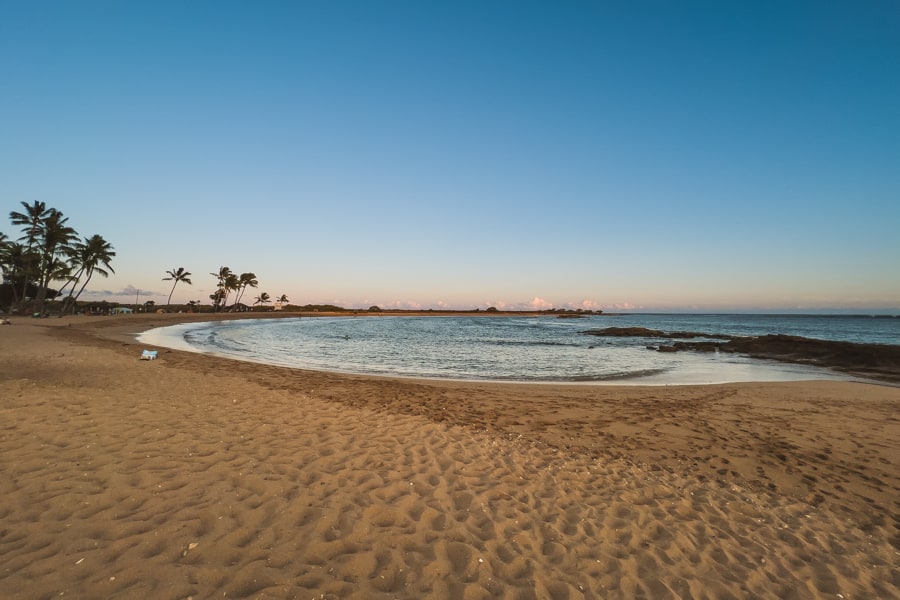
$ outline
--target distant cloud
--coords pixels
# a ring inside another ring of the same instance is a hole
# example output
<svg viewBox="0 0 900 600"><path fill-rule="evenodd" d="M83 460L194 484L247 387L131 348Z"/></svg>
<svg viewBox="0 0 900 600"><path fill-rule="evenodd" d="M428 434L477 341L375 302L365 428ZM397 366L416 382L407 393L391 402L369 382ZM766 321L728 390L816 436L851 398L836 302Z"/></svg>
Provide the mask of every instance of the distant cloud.
<svg viewBox="0 0 900 600"><path fill-rule="evenodd" d="M92 297L128 297L135 298L139 296L146 298L153 296L162 296L167 295L157 291L139 289L131 285L129 285L118 291L104 290L85 290L85 296Z"/></svg>
<svg viewBox="0 0 900 600"><path fill-rule="evenodd" d="M543 299L539 297L534 297L528 305L530 308L538 310L544 310L553 308L554 304Z"/></svg>
<svg viewBox="0 0 900 600"><path fill-rule="evenodd" d="M461 306L455 307L463 310L470 309L479 309L496 308L500 310L511 310L510 305L503 300L487 300L480 303L476 303L470 306ZM515 308L511 309L515 310Z"/></svg>
<svg viewBox="0 0 900 600"><path fill-rule="evenodd" d="M591 300L585 299L580 302L575 308L580 308L586 310L597 310L601 308L600 304L596 302Z"/></svg>
<svg viewBox="0 0 900 600"><path fill-rule="evenodd" d="M471 304L457 303L452 303L442 300L419 302L421 301L396 299L391 301L381 301L370 298L357 301L348 301L344 299L334 299L330 302L337 306L354 309L366 309L371 306L376 305L383 309L412 310L466 310L479 309L484 310L491 307L504 311L539 311L553 309L579 309L587 311L629 311L645 309L645 307L630 302L614 303L602 303L595 300L586 299L555 303L536 295L531 300L510 302L502 299L485 300ZM142 296L148 292L141 291ZM132 287L131 294L135 293Z"/></svg>
<svg viewBox="0 0 900 600"><path fill-rule="evenodd" d="M598 305L604 310L636 310L642 308L642 307L629 302L624 302L626 303L608 304Z"/></svg>
<svg viewBox="0 0 900 600"><path fill-rule="evenodd" d="M396 300L382 307L383 308L405 309L412 310L419 310L423 307L420 303L410 300Z"/></svg>
<svg viewBox="0 0 900 600"><path fill-rule="evenodd" d="M585 299L578 301L573 301L563 302L555 305L539 297L535 297L529 303L517 305L519 309L532 309L543 310L553 308L578 309L587 311L610 310L631 310L639 308L631 303L607 304L601 303L595 300Z"/></svg>

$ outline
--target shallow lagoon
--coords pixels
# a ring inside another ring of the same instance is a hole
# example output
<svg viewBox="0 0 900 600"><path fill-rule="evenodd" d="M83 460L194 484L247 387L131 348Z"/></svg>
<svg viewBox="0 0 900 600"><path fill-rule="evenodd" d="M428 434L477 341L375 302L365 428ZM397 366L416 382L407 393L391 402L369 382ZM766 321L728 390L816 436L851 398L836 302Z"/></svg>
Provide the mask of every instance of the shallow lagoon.
<svg viewBox="0 0 900 600"><path fill-rule="evenodd" d="M297 318L227 321L186 324L152 330L139 337L143 343L289 367L350 373L407 377L532 382L612 383L652 385L824 379L845 380L851 377L820 368L747 358L732 354L660 353L645 348L668 341L650 338L600 338L581 334L584 330L612 326L638 326L669 331L684 330L736 335L758 335L776 333L860 342L895 343L900 339L900 318L744 315L625 315L562 319L551 316L388 316Z"/></svg>

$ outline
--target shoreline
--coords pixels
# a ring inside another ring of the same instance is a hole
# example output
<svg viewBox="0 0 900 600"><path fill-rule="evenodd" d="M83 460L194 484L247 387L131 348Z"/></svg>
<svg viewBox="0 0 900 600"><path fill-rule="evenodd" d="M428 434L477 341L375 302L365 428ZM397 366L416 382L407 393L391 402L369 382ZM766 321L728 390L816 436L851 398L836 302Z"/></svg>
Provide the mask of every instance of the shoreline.
<svg viewBox="0 0 900 600"><path fill-rule="evenodd" d="M0 585L17 599L56 596L127 598L292 597L379 598L707 597L897 597L896 555L900 548L900 389L850 382L755 383L667 387L549 385L393 379L296 370L173 350L161 351L157 361L140 361L134 331L210 315L143 316L20 320L0 330L4 369L0 374L0 450L7 478L0 485Z"/></svg>
<svg viewBox="0 0 900 600"><path fill-rule="evenodd" d="M515 378L500 378L474 375L470 377L395 373L325 367L272 361L262 358L194 348L177 335L156 335L154 327L137 334L137 339L148 346L211 354L240 361L349 375L458 382L490 382L535 385L599 385L660 386L792 381L847 381L900 386L900 346L836 342L824 340L778 335L747 337L678 332L670 333L635 327L580 331L581 335L622 337L685 338L725 338L720 342L676 343L672 346L646 347L661 352L678 350L694 355L690 362L670 370L666 369L616 374L605 377L541 379ZM697 361L697 357L721 350L724 355L735 356L737 360L722 362L710 359ZM193 319L179 320L164 327L226 320L213 318L199 321ZM300 318L307 315L281 313L267 318ZM420 312L401 316L452 317L456 315L436 315ZM243 317L231 315L227 320L254 320L253 316ZM747 348L730 348L735 341L745 344ZM313 313L314 316L335 317L339 315ZM487 313L488 317L506 316ZM785 341L791 346L785 350Z"/></svg>

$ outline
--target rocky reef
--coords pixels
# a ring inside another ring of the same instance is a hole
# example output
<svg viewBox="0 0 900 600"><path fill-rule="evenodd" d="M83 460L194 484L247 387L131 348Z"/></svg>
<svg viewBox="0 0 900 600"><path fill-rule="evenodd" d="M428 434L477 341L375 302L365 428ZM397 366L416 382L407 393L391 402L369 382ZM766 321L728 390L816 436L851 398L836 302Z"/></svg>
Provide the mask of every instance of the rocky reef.
<svg viewBox="0 0 900 600"><path fill-rule="evenodd" d="M637 327L586 330L583 334L605 337L631 337L682 340L694 340L705 337L705 341L678 341L648 348L663 352L691 351L704 352L727 352L745 355L749 357L825 367L860 376L900 383L900 345L870 344L824 340L778 334L755 336L732 336L710 333L677 331L669 332Z"/></svg>
<svg viewBox="0 0 900 600"><path fill-rule="evenodd" d="M677 339L710 338L719 339L731 339L731 336L726 336L703 333L679 331L668 332L640 327L610 327L608 328L589 330L582 332L583 334L607 337L643 337Z"/></svg>

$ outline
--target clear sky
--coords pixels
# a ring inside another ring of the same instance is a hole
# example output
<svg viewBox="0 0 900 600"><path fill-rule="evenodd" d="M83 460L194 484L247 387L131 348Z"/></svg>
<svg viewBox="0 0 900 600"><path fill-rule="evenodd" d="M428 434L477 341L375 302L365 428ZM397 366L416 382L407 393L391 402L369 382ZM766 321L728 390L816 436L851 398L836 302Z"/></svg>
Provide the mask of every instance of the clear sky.
<svg viewBox="0 0 900 600"><path fill-rule="evenodd" d="M333 303L349 307L498 308L567 307L656 310L823 310L900 311L900 2L732 2L318 1L314 2L0 1L0 231L17 239L7 213L37 199L62 211L82 235L100 234L116 248L115 276L91 282L90 297L134 301L135 294L164 303L169 290L164 271L182 266L193 273L193 286L178 286L173 301L208 300L220 265L257 274L261 291L299 303Z"/></svg>

